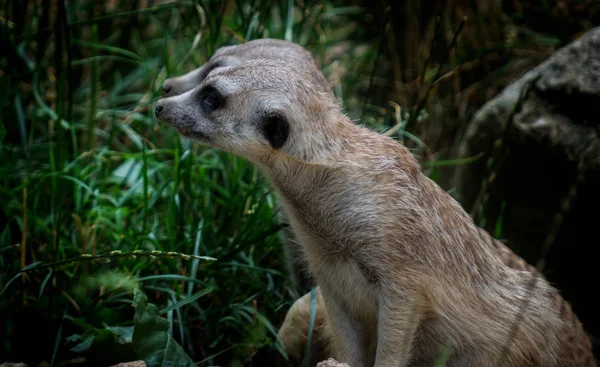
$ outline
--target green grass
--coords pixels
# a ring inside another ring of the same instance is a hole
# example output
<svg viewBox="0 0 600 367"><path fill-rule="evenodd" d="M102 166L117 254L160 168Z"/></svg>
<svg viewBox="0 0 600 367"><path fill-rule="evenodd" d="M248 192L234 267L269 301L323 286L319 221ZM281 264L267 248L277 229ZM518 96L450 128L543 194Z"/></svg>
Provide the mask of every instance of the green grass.
<svg viewBox="0 0 600 367"><path fill-rule="evenodd" d="M242 159L189 142L155 120L152 108L160 93L160 85L166 77L181 74L205 62L217 47L257 37L293 38L296 42L314 42L310 20L301 19L284 4L280 8L258 3L254 9L227 11L220 2L199 4L183 1L139 9L137 2L123 1L113 10L87 2L70 2L66 9L39 2L8 1L3 11L12 21L3 23L3 40L12 47L2 61L3 116L0 128L1 200L0 265L6 273L2 281L0 336L4 358L36 364L42 361L58 364L84 355L88 364L102 366L135 358L127 344L120 344L113 329L133 325L132 290L139 285L165 312L173 336L200 365L215 364L236 365L263 348L277 350L276 331L297 294L288 280L275 215L275 197L261 175ZM164 255L159 252L213 257L216 261ZM328 16L322 7L311 12L313 17ZM12 272L25 267L37 267L13 276ZM38 331L25 326L33 322Z"/></svg>
<svg viewBox="0 0 600 367"><path fill-rule="evenodd" d="M420 101L436 74L441 76L475 57L458 39L459 55L443 56L443 71L439 60L424 68L419 88L391 97L380 60L380 39L365 30L364 9L330 2L272 2L255 0L147 2L127 0L109 2L0 0L0 182L0 361L25 361L31 366L44 362L54 365L81 365L77 358L84 357L86 365L103 366L136 359L127 338L133 324L133 289L140 286L169 322L171 334L198 365L238 366L256 353L279 350L275 335L291 303L299 296L288 279L275 215L276 199L264 178L252 166L240 158L186 141L153 117L153 103L159 98L161 82L168 77L182 74L204 63L218 47L256 38L269 37L292 40L308 47L320 62L327 77L342 74L334 89L349 115L380 131L399 125L395 135L425 159L426 173L437 180L440 167L470 162L435 155L436 146L426 133L440 115L435 106L453 107L449 92L434 92L409 131L404 129L411 116L404 100ZM333 63L331 52L336 47L347 47ZM460 125L469 116L458 118Z"/></svg>

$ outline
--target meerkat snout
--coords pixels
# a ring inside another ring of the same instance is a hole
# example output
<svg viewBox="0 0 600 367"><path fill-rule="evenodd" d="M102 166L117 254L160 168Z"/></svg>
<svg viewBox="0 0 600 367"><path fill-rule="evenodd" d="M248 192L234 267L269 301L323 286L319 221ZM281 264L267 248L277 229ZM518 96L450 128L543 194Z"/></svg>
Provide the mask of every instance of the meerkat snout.
<svg viewBox="0 0 600 367"><path fill-rule="evenodd" d="M202 112L197 109L193 100L195 89L181 95L164 98L158 100L155 106L155 117L159 120L164 122L175 129L182 135L195 140L203 142L209 142L212 129L205 124L205 119L202 115Z"/></svg>
<svg viewBox="0 0 600 367"><path fill-rule="evenodd" d="M155 108L155 116L158 118L160 114L160 113L163 109L163 106L162 106L158 104L157 104Z"/></svg>

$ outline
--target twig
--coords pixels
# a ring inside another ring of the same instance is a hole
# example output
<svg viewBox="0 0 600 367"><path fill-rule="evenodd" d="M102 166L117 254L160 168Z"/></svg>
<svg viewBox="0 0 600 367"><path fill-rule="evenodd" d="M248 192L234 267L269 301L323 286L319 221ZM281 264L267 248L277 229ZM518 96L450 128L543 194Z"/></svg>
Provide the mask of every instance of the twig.
<svg viewBox="0 0 600 367"><path fill-rule="evenodd" d="M535 84L542 76L538 75L527 83L521 90L518 98L506 119L502 136L496 140L494 144L496 147L491 157L487 160L486 167L488 173L482 181L481 188L471 210L471 215L474 219L478 210L482 221L481 227L485 226L485 219L482 214L487 203L489 196L488 189L495 180L500 166L504 158L508 155L509 149L507 145L508 136L511 131L512 121L517 112L521 110L524 103Z"/></svg>
<svg viewBox="0 0 600 367"><path fill-rule="evenodd" d="M108 261L113 258L138 257L136 256L155 258L180 258L184 260L190 260L195 259L209 261L215 261L218 259L206 256L190 255L177 252L167 252L155 250L136 250L129 252L123 252L119 250L115 250L108 253L98 255L84 254L73 257L72 258L50 263L43 264L33 267L25 269L21 269L12 273L8 274L8 276L13 276L20 273L24 273L75 262L108 259Z"/></svg>
<svg viewBox="0 0 600 367"><path fill-rule="evenodd" d="M406 125L407 130L408 129L412 128L416 121L420 112L424 107L428 99L431 92L436 84L436 81L440 78L442 69L444 63L440 63L433 79L425 93L425 95L418 104L416 109L414 113L410 115L409 119ZM454 34L453 38L450 44L447 49L448 56L451 50L455 47L459 35L463 30L465 25L468 18L465 16L459 25L457 29Z"/></svg>

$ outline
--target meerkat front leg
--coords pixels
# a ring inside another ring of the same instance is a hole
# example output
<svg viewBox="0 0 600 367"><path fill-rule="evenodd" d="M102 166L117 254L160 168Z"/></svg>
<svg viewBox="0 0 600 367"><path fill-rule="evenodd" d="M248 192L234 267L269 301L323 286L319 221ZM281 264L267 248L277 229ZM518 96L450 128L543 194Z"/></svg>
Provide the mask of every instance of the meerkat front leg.
<svg viewBox="0 0 600 367"><path fill-rule="evenodd" d="M362 332L357 322L353 321L347 312L338 301L329 297L324 294L324 300L329 318L331 336L330 338L335 357L339 362L347 364L352 367L361 367L365 366L365 348L363 348Z"/></svg>
<svg viewBox="0 0 600 367"><path fill-rule="evenodd" d="M377 326L377 346L374 367L403 367L407 365L410 359L413 340L415 336L417 328L422 319L422 304L415 294L398 294L398 289L381 293L378 305L379 308Z"/></svg>

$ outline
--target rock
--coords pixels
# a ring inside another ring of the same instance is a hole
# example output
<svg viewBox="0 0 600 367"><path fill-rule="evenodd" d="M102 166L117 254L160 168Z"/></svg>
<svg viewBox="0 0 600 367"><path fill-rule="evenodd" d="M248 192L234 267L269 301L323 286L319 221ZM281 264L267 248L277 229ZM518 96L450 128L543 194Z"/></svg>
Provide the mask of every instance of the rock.
<svg viewBox="0 0 600 367"><path fill-rule="evenodd" d="M469 124L459 152L459 157L471 157L483 153L485 158L458 168L454 178L455 198L471 213L482 204L485 221L484 228L494 234L498 219L502 218L502 237L512 249L534 265L543 257L543 274L558 287L577 313L588 332L600 337L600 321L595 315L600 306L588 284L597 278L595 256L591 256L591 250L599 244L597 229L600 222L600 137L600 27L588 32L577 40L564 47L503 91L479 110Z"/></svg>
<svg viewBox="0 0 600 367"><path fill-rule="evenodd" d="M318 363L316 367L350 367L349 365L345 363L341 363L332 358L330 358L328 359Z"/></svg>
<svg viewBox="0 0 600 367"><path fill-rule="evenodd" d="M124 362L110 367L147 367L146 363L142 360L138 360L139 361Z"/></svg>

